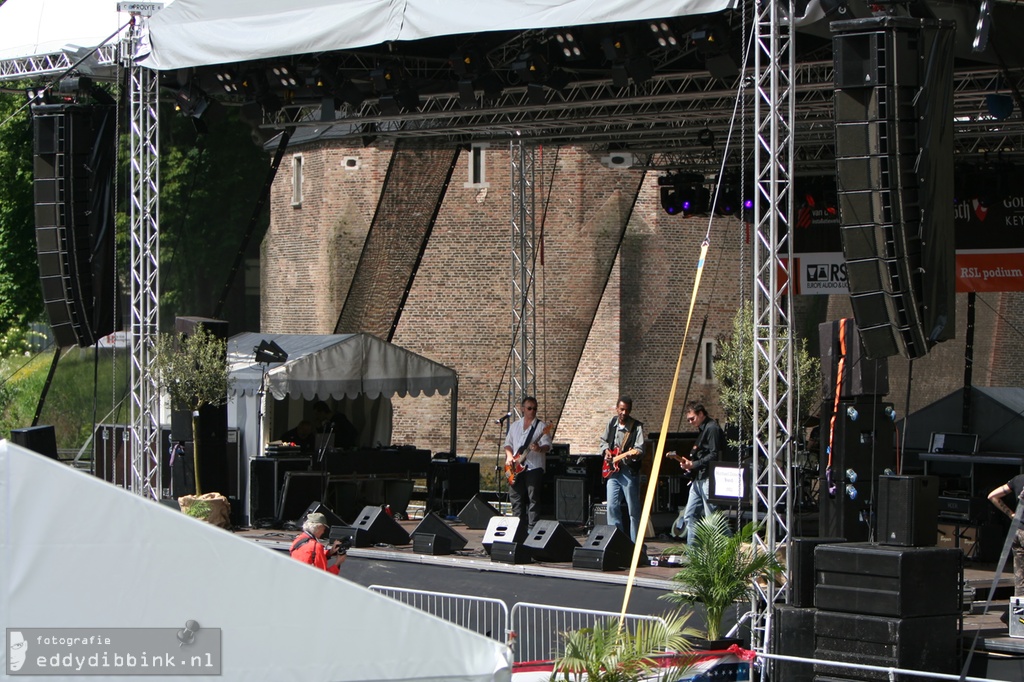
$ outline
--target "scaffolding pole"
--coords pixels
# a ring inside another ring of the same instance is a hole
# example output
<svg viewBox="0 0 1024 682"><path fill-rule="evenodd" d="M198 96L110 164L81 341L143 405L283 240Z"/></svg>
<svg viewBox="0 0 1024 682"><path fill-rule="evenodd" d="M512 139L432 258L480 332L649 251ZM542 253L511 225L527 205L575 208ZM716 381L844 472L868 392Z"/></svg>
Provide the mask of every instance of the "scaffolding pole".
<svg viewBox="0 0 1024 682"><path fill-rule="evenodd" d="M536 323L534 295L535 238L535 163L536 147L517 136L510 143L511 175L511 285L512 331L509 391L509 410L519 416L519 403L525 396L536 396Z"/></svg>

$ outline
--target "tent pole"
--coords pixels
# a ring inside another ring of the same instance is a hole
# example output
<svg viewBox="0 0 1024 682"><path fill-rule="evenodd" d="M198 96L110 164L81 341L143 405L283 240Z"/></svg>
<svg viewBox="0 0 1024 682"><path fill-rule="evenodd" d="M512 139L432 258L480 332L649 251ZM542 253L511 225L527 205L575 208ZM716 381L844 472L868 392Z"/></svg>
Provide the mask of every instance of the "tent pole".
<svg viewBox="0 0 1024 682"><path fill-rule="evenodd" d="M450 444L449 448L450 456L453 460L456 456L457 439L458 387L458 376L456 375L454 384L451 393L451 407L450 430Z"/></svg>

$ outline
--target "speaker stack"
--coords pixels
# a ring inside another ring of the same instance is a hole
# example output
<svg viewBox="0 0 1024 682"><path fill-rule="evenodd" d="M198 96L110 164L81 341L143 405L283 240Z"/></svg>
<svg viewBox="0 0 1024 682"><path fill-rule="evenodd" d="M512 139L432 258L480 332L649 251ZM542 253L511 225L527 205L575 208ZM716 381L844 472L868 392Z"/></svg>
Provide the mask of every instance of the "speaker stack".
<svg viewBox="0 0 1024 682"><path fill-rule="evenodd" d="M957 674L962 554L956 549L905 547L851 543L818 546L815 550L817 577L815 589L815 659L913 669L936 673ZM851 668L838 668L816 665L814 670L820 675L832 675L845 680L888 680L887 674ZM897 680L920 679L896 675Z"/></svg>
<svg viewBox="0 0 1024 682"><path fill-rule="evenodd" d="M76 345L89 346L120 327L116 312L118 289L116 285L113 194L116 113L114 106L86 104L33 105L35 233L44 306L57 344L62 347Z"/></svg>
<svg viewBox="0 0 1024 682"><path fill-rule="evenodd" d="M835 147L841 235L853 310L869 359L901 354L909 358L923 357L934 342L952 338L955 307L953 212L947 205L953 194L953 71L953 22L897 17L880 17L832 23L835 70Z"/></svg>

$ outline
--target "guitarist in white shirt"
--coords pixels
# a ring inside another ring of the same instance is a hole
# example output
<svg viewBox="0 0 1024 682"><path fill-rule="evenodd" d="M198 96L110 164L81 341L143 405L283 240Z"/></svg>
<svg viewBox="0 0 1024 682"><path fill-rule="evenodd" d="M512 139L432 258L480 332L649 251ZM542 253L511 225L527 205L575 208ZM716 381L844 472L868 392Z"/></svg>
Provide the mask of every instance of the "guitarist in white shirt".
<svg viewBox="0 0 1024 682"><path fill-rule="evenodd" d="M520 518L531 531L540 518L540 500L546 456L552 445L548 427L542 421L536 418L538 402L533 396L524 397L521 403L522 418L514 422L510 427L504 444L506 472L509 478L509 498L512 508L512 515Z"/></svg>
<svg viewBox="0 0 1024 682"><path fill-rule="evenodd" d="M644 443L643 424L630 416L633 402L631 397L624 395L618 399L615 417L611 419L602 438L600 446L605 459L607 514L608 524L616 527L635 543L638 535L641 512L640 497L640 472ZM627 506L629 518L628 526L622 517L621 506L624 500Z"/></svg>

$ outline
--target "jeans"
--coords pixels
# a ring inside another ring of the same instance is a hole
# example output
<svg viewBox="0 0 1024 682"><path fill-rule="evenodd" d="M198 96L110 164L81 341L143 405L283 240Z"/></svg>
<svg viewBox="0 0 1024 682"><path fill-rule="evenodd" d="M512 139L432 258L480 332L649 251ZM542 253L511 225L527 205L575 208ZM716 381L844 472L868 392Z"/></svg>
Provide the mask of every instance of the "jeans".
<svg viewBox="0 0 1024 682"><path fill-rule="evenodd" d="M516 477L516 481L509 489L509 498L512 509L512 515L520 518L522 523L526 523L528 529L532 529L540 518L540 512L539 499L543 482L544 468L532 468L522 472Z"/></svg>
<svg viewBox="0 0 1024 682"><path fill-rule="evenodd" d="M686 523L687 533L687 544L691 546L695 543L697 520L714 512L717 508L708 500L709 492L709 479L705 477L691 482L688 499L683 515ZM698 514L698 507L701 508Z"/></svg>
<svg viewBox="0 0 1024 682"><path fill-rule="evenodd" d="M635 543L638 535L641 510L639 495L639 489L640 485L639 474L634 473L628 466L622 465L618 472L608 477L606 484L607 510L608 524L616 527L623 533L628 535L631 542ZM622 516L621 507L623 499L628 507L629 523L628 528Z"/></svg>

